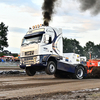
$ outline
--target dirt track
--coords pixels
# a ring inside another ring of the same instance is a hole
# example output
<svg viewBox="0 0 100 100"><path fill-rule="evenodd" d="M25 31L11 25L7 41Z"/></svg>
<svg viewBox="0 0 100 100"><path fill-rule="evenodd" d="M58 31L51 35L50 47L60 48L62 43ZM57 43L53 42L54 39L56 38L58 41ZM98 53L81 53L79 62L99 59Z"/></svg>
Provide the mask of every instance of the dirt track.
<svg viewBox="0 0 100 100"><path fill-rule="evenodd" d="M24 70L20 68L19 67L19 66L15 67L0 67L0 71L7 70Z"/></svg>
<svg viewBox="0 0 100 100"><path fill-rule="evenodd" d="M52 99L52 95L54 94L58 94L59 93L63 94L67 93L65 94L71 93L68 91L73 91L85 89L96 88L100 88L100 79L85 79L81 80L73 79L58 79L54 78L54 76L47 75L43 74L45 75L41 74L43 75L36 75L32 77L31 77L24 75L8 75L0 76L0 99L5 100L3 99L8 99L10 98L12 100L32 100L30 99L34 100L58 100L57 98L53 99ZM47 98L51 97L51 99L37 99L39 98L43 98L45 97L49 97ZM59 98L58 96L59 100L62 100L62 98L60 98L62 95ZM65 99L67 98L63 99L63 100L67 100Z"/></svg>

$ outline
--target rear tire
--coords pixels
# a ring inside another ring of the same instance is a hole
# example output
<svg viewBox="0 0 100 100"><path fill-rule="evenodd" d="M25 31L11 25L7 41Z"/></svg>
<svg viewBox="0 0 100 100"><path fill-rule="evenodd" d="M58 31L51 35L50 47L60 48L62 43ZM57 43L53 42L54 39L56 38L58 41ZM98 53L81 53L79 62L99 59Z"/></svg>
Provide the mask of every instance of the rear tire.
<svg viewBox="0 0 100 100"><path fill-rule="evenodd" d="M54 74L56 71L56 65L53 61L49 61L47 67L45 69L46 73L50 75Z"/></svg>
<svg viewBox="0 0 100 100"><path fill-rule="evenodd" d="M30 76L34 76L36 72L32 67L26 67L25 70L27 75Z"/></svg>
<svg viewBox="0 0 100 100"><path fill-rule="evenodd" d="M84 78L84 74L85 72L83 67L82 66L78 66L75 71L75 73L74 77L77 79L83 79Z"/></svg>

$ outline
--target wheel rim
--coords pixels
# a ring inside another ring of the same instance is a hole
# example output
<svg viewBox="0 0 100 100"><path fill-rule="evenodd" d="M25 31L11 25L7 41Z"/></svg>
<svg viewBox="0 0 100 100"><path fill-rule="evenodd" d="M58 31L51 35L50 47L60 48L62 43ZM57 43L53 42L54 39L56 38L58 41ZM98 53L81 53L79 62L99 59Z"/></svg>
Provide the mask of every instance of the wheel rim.
<svg viewBox="0 0 100 100"><path fill-rule="evenodd" d="M77 77L79 78L83 77L83 70L81 69L80 68L77 72Z"/></svg>
<svg viewBox="0 0 100 100"><path fill-rule="evenodd" d="M50 67L50 72L54 72L55 70L55 68L53 64L51 64Z"/></svg>

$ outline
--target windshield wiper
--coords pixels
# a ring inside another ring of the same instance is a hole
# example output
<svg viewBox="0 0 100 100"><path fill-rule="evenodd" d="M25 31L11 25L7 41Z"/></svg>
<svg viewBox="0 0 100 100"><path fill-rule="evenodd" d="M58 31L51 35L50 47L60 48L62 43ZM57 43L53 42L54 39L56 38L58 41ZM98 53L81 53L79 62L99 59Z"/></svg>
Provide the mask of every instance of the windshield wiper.
<svg viewBox="0 0 100 100"><path fill-rule="evenodd" d="M26 43L22 44L23 47L23 45L27 45L29 44Z"/></svg>
<svg viewBox="0 0 100 100"><path fill-rule="evenodd" d="M28 44L37 43L39 42L33 41Z"/></svg>
<svg viewBox="0 0 100 100"><path fill-rule="evenodd" d="M39 42L33 41L29 43L25 43L21 45L23 46L24 45L28 45L33 43L37 43Z"/></svg>

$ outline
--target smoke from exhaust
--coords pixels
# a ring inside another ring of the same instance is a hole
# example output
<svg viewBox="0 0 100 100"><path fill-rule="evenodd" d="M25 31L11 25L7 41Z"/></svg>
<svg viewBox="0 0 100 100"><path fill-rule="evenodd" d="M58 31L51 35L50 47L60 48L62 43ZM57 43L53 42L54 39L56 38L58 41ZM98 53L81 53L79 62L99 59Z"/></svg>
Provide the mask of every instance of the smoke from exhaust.
<svg viewBox="0 0 100 100"><path fill-rule="evenodd" d="M44 19L43 25L48 26L49 26L49 22L52 20L52 16L54 12L55 3L58 4L55 2L60 0L44 0L44 2L42 6L43 13L42 11L43 17L43 21ZM80 9L83 11L91 10L90 11L92 15L96 15L100 13L100 0L78 0L80 3Z"/></svg>
<svg viewBox="0 0 100 100"><path fill-rule="evenodd" d="M55 2L58 0L44 0L43 6L42 7L43 13L43 17L44 23L43 23L45 26L49 26L49 22L50 22L52 18L52 14L54 13L54 8Z"/></svg>
<svg viewBox="0 0 100 100"><path fill-rule="evenodd" d="M82 4L81 5L80 7L82 11L90 10L90 11L92 15L96 15L100 13L100 0L80 0L78 1Z"/></svg>

